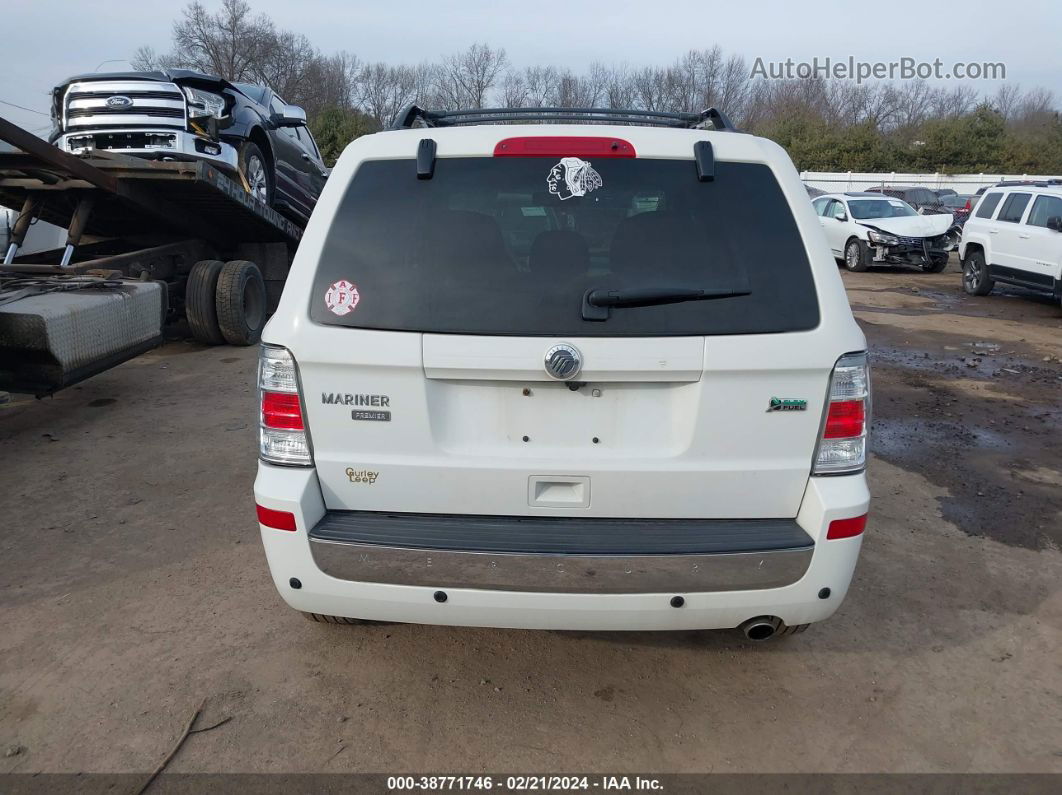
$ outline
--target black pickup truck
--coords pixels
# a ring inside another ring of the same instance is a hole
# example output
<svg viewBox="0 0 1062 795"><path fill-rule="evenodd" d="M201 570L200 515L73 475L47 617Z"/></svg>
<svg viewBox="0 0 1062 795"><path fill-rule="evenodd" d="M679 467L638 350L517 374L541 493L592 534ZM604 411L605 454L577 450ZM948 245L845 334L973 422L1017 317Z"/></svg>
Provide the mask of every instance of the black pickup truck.
<svg viewBox="0 0 1062 795"><path fill-rule="evenodd" d="M248 192L302 224L307 221L328 174L301 107L287 104L268 87L230 81L189 70L171 69L153 72L92 73L74 76L55 88L52 95L52 115L55 126L50 141L73 155L97 149L160 160L206 160L240 181Z"/></svg>

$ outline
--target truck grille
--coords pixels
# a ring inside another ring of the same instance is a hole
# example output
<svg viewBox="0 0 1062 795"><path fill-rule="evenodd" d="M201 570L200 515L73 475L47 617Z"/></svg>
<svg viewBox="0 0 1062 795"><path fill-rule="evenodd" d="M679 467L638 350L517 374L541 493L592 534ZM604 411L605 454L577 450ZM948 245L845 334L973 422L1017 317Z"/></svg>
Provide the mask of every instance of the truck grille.
<svg viewBox="0 0 1062 795"><path fill-rule="evenodd" d="M124 120L129 114L129 110L125 109L101 108L68 109L67 116L68 120L93 117L94 116L121 116ZM141 108L136 110L136 114L159 118L169 118L184 119L184 114L181 109L173 108Z"/></svg>
<svg viewBox="0 0 1062 795"><path fill-rule="evenodd" d="M186 99L176 84L151 81L123 80L119 81L87 81L70 84L65 94L63 126L65 132L76 132L98 128L119 127L141 127L186 129ZM117 96L130 101L123 106L107 104Z"/></svg>

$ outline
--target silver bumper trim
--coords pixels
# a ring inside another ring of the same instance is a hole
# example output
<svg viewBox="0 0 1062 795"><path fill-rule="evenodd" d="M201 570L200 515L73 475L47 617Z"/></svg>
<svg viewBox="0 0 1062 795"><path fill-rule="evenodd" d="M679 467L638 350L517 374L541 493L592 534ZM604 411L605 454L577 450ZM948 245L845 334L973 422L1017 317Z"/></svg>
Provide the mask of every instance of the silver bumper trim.
<svg viewBox="0 0 1062 795"><path fill-rule="evenodd" d="M777 588L798 582L810 566L815 547L739 553L631 555L534 554L441 550L331 541L311 538L309 542L315 563L322 572L342 580L430 587L560 593L684 593Z"/></svg>
<svg viewBox="0 0 1062 795"><path fill-rule="evenodd" d="M184 130L162 127L156 129L146 128L114 129L88 129L71 131L60 136L55 143L61 150L75 154L80 154L93 151L91 147L72 146L70 140L90 135L141 134L174 136L175 147L147 147L109 148L104 151L155 159L170 158L181 160L202 160L230 172L237 171L238 158L236 149L226 142L209 140ZM197 140L220 147L219 154L213 155L197 151L195 145Z"/></svg>

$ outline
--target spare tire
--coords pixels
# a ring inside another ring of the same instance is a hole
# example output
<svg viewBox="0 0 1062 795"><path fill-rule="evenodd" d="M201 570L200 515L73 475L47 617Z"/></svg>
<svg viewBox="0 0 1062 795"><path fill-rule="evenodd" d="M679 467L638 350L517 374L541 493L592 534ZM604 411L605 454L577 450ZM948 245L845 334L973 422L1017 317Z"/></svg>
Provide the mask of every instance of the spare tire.
<svg viewBox="0 0 1062 795"><path fill-rule="evenodd" d="M185 313L193 338L200 342L211 345L220 345L226 342L219 325L216 300L219 275L225 263L217 260L205 260L196 263L190 272L185 291Z"/></svg>
<svg viewBox="0 0 1062 795"><path fill-rule="evenodd" d="M218 278L216 301L218 322L224 339L231 345L248 346L258 342L267 319L267 307L265 283L259 268L251 261L235 260L224 264Z"/></svg>

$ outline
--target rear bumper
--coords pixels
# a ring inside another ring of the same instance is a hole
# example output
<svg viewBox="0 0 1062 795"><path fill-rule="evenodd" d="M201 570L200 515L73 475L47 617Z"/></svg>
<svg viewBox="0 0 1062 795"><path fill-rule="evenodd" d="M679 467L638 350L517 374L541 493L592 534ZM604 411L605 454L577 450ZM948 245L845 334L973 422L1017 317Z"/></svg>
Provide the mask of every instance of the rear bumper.
<svg viewBox="0 0 1062 795"><path fill-rule="evenodd" d="M309 532L310 549L320 571L342 580L424 586L435 588L467 588L554 593L641 593L738 590L789 585L804 576L814 553L814 542L794 520L625 520L546 517L493 517L329 511Z"/></svg>
<svg viewBox="0 0 1062 795"><path fill-rule="evenodd" d="M591 563L569 555L545 555L535 551L482 553L366 543L368 538L328 539L337 529L328 521L314 470L290 469L260 463L254 491L258 505L295 514L297 531L291 532L259 526L274 583L286 603L300 611L378 620L434 624L550 629L613 630L659 630L731 628L755 616L775 615L790 626L827 619L844 599L858 556L862 537L825 541L826 527L834 519L863 515L870 501L864 474L811 480L795 525L811 546L726 553L677 553L673 555L595 554ZM676 594L684 597L680 609L670 604ZM434 594L444 589L447 601L437 603ZM565 571L548 571L561 563ZM770 574L755 571L762 565Z"/></svg>

